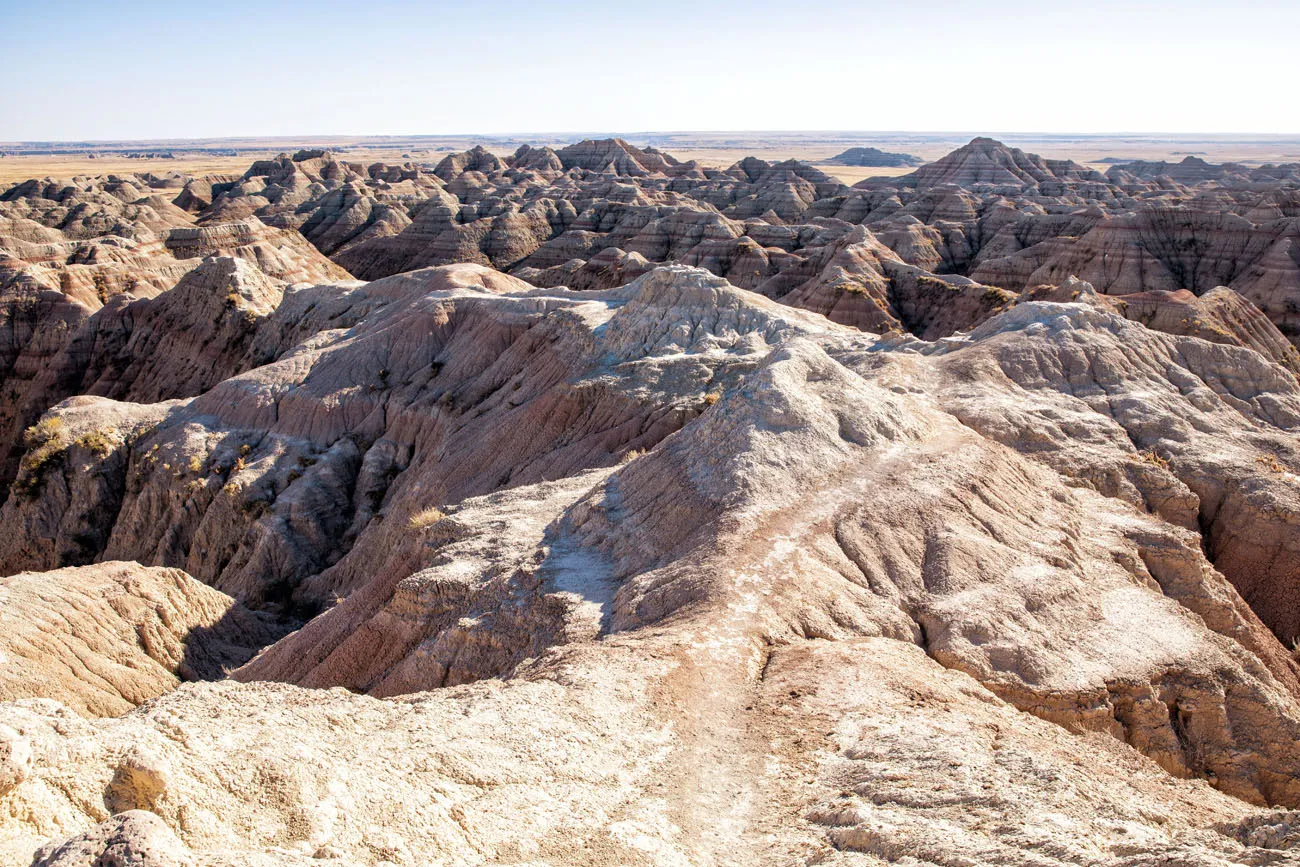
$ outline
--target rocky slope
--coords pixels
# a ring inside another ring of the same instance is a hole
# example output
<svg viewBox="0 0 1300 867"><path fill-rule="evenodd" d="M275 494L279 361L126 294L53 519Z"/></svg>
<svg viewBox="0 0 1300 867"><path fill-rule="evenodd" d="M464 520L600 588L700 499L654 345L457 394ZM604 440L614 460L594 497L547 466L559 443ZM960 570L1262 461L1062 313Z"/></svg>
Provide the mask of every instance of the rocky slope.
<svg viewBox="0 0 1300 867"><path fill-rule="evenodd" d="M813 261L831 256L827 249L860 226L928 276L962 276L1012 294L1077 275L1107 294L1187 290L1199 295L1223 284L1244 294L1293 340L1297 327L1293 307L1300 305L1300 266L1296 257L1297 177L1292 167L1211 166L1191 160L1174 167L1140 164L1113 166L1106 176L1067 160L1049 160L979 137L951 154L900 178L875 178L848 189L808 164L745 159L726 169L707 168L617 139L582 142L557 151L527 146L504 158L480 148L446 157L434 167L351 164L319 151L258 163L238 182L210 185L210 202L195 212L199 222L256 216L271 224L299 229L323 252L360 278L372 279L431 265L470 261L513 272L539 285L601 289L629 282L645 272L645 263L679 262L706 268L740 287L800 303L793 290L812 276ZM176 201L191 208L208 200L191 195Z"/></svg>
<svg viewBox="0 0 1300 867"><path fill-rule="evenodd" d="M133 227L91 239L108 248L152 232L144 262L182 264L149 292L111 292L13 341L23 361L5 374L13 485L0 510L0 864L1300 864L1300 359L1270 305L1289 296L1287 188L1104 175L981 140L910 175L847 188L803 164L743 160L725 171L619 141L450 155L434 166L363 166L306 151L255 165L243 178L139 181L175 194L146 213L138 189L86 180L76 194ZM87 224L46 205L21 243L63 244ZM34 215L41 203L65 187L26 185L4 195Z"/></svg>
<svg viewBox="0 0 1300 867"><path fill-rule="evenodd" d="M143 846L168 863L313 860L418 862L434 857L506 863L850 863L866 857L1030 863L1277 860L1290 818L1251 807L1300 804L1300 679L1283 641L1298 633L1290 505L1298 501L1300 389L1290 371L1244 343L1155 331L1079 284L1056 290L1073 300L1010 299L967 336L925 341L902 329L879 337L737 288L699 268L661 268L614 290L539 289L481 266L453 266L363 283L297 288L271 300L246 341L263 359L195 396L152 403L80 396L53 409L4 509L6 570L55 567L72 556L179 567L251 606L312 619L216 685L188 684L119 719L92 723L46 697L0 704L9 750L5 857L16 862Z"/></svg>
<svg viewBox="0 0 1300 867"><path fill-rule="evenodd" d="M4 625L0 646L5 665L0 671L0 699L7 702L31 698L52 699L84 715L113 716L174 689L181 680L213 680L223 677L284 632L217 592L176 569L146 568L134 563L107 562L96 565L0 578L0 623Z"/></svg>
<svg viewBox="0 0 1300 867"><path fill-rule="evenodd" d="M253 217L195 227L193 216L182 208L201 181L149 175L26 182L0 194L0 395L0 482L7 485L13 478L22 446L22 432L59 398L93 388L48 382L56 367L67 366L60 356L79 356L87 343L102 339L124 341L138 307L123 311L133 301L148 299L175 286L211 256L241 261L242 279L277 284L345 279L349 276L294 231L269 227ZM136 343L124 347L135 358L121 363L161 364L173 361L169 353L149 359L150 348ZM217 288L208 286L215 297L198 303L221 303ZM208 386L224 375L220 369L209 374ZM176 338L189 340L182 327ZM211 284L212 274L198 280ZM201 354L189 361L202 364ZM198 311L181 311L181 318Z"/></svg>

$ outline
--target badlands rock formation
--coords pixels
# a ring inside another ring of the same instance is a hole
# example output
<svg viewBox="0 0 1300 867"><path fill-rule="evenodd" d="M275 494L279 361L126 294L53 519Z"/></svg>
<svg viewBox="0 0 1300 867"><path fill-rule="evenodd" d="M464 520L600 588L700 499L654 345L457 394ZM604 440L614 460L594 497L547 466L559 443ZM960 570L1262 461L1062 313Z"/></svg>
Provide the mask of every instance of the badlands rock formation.
<svg viewBox="0 0 1300 867"><path fill-rule="evenodd" d="M867 167L886 167L917 166L923 164L923 160L911 154L886 152L874 147L855 147L848 149L825 162L836 165Z"/></svg>
<svg viewBox="0 0 1300 867"><path fill-rule="evenodd" d="M48 389L32 381L49 375L52 364L77 333L98 328L90 319L105 306L116 310L133 300L150 298L172 287L207 258L219 256L240 260L271 283L316 282L348 278L347 272L332 263L296 232L272 228L251 216L235 222L195 226L193 216L181 208L196 181L181 187L182 177L141 176L29 181L0 194L0 371L5 391L0 409L0 482L11 482L21 447L21 434L50 404ZM159 364L162 360L140 358L138 364Z"/></svg>
<svg viewBox="0 0 1300 867"><path fill-rule="evenodd" d="M1184 160L1180 168L1147 164L1117 164L1105 175L1066 160L1046 160L984 137L904 177L869 179L849 189L808 164L745 159L726 169L708 168L616 139L583 142L560 150L527 146L506 157L479 148L446 157L434 167L348 164L320 151L256 163L240 180L190 182L176 202L203 223L257 217L269 225L300 230L321 251L359 278L372 279L431 265L470 261L512 272L538 285L604 288L632 281L645 272L645 263L679 262L706 268L740 287L798 304L794 291L816 275L829 247L863 226L902 260L935 276L961 276L1012 294L1079 275L1107 294L1187 290L1199 296L1223 284L1245 295L1292 339L1300 332L1300 255L1296 237L1300 178L1293 166L1217 166Z"/></svg>
<svg viewBox="0 0 1300 867"><path fill-rule="evenodd" d="M1286 263L1260 233L1293 231L1288 183L1116 179L981 140L910 175L846 188L805 165L747 160L717 171L614 140L496 154L480 147L429 166L356 166L315 150L258 163L242 178L152 180L171 197L172 243L139 252L149 215L137 195L95 244L138 251L133 269L179 262L161 286L40 313L3 374L13 475L0 517L0 751L0 864L287 864L1293 864L1300 826L1300 362L1281 317L1251 301L1290 298ZM1106 251L1124 251L1123 281L1085 281L1121 261L1081 259L1100 234ZM51 183L5 194L33 214ZM85 180L74 187L98 203L113 182ZM76 264L28 261L17 270L55 274ZM1267 281L1244 263L1254 250L1272 264ZM234 243L259 224L261 255ZM80 233L64 216L42 229Z"/></svg>
<svg viewBox="0 0 1300 867"><path fill-rule="evenodd" d="M84 715L115 716L176 687L180 680L212 680L223 676L280 636L281 630L177 569L147 568L134 563L107 562L96 565L0 578L0 621L4 626L0 647L6 663L0 671L0 699L7 701L31 698L54 699Z"/></svg>

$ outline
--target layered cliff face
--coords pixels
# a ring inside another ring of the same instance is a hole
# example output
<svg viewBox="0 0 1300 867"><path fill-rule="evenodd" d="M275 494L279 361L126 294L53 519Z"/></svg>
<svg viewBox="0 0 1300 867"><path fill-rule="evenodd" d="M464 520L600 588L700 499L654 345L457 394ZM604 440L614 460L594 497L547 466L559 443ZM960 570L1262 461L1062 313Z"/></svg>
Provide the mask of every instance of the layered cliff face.
<svg viewBox="0 0 1300 867"><path fill-rule="evenodd" d="M862 858L1019 863L1284 863L1294 815L1253 808L1300 803L1300 671L1284 643L1299 633L1293 512L1300 501L1300 392L1275 328L1230 291L1122 304L1074 281L980 308L959 282L944 285L930 310L975 322L968 334L922 340L908 326L877 335L739 288L701 268L667 266L610 290L541 289L477 264L430 269L374 281L283 288L232 259L212 259L171 291L132 304L131 334L77 353L75 391L37 424L4 513L3 572L98 564L6 579L34 599L57 599L87 619L49 628L36 601L4 609L59 660L135 653L129 629L151 635L138 673L108 681L117 700L140 702L186 676L176 659L214 659L218 671L272 641L221 684L188 683L117 719L89 722L64 705L107 690L98 670L69 668L67 693L26 690L45 699L0 702L4 859L18 863L147 848L175 862L477 859L489 863L855 863ZM822 284L855 280L893 312L908 265L862 231L823 265ZM184 366L120 366L131 340L171 358L187 311L206 323L212 384ZM1198 310L1199 325L1155 330L1178 304ZM204 308L207 281L242 300Z"/></svg>
<svg viewBox="0 0 1300 867"><path fill-rule="evenodd" d="M911 185L920 190L945 185L952 185L968 188L981 186L1026 188L1069 184L1082 181L1100 182L1102 175L1070 161L1047 160L1016 148L1010 148L991 138L977 137L965 146L941 159L923 166L907 177Z"/></svg>

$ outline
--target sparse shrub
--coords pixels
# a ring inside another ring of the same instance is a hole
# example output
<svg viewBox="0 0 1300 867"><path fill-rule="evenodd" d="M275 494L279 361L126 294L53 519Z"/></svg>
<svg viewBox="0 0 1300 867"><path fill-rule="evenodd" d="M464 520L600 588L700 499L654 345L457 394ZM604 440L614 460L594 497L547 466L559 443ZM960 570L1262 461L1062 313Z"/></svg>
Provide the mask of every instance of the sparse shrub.
<svg viewBox="0 0 1300 867"><path fill-rule="evenodd" d="M43 419L25 431L24 443L28 450L21 460L19 476L11 486L11 490L28 497L34 497L43 487L46 477L51 470L62 465L66 446L66 427L61 418L51 416Z"/></svg>
<svg viewBox="0 0 1300 867"><path fill-rule="evenodd" d="M76 442L93 454L103 456L112 452L116 444L108 434L99 430L92 430L79 437Z"/></svg>
<svg viewBox="0 0 1300 867"><path fill-rule="evenodd" d="M1001 306L1014 300L1017 296L1013 293L1007 291L996 287L988 287L982 295L982 301L986 304L992 306Z"/></svg>
<svg viewBox="0 0 1300 867"><path fill-rule="evenodd" d="M641 448L632 448L623 454L620 460L620 464L626 464L646 454L646 450Z"/></svg>
<svg viewBox="0 0 1300 867"><path fill-rule="evenodd" d="M25 445L29 448L38 447L63 436L66 427L62 419L56 416L49 416L41 420L36 424L28 428L24 434Z"/></svg>
<svg viewBox="0 0 1300 867"><path fill-rule="evenodd" d="M203 459L197 455L195 455L190 457L188 464L189 470L193 473L198 473L202 471L204 467Z"/></svg>
<svg viewBox="0 0 1300 867"><path fill-rule="evenodd" d="M109 284L105 276L101 273L96 272L92 277L92 280L97 298L102 304L106 303L113 293Z"/></svg>
<svg viewBox="0 0 1300 867"><path fill-rule="evenodd" d="M1139 461L1153 465L1165 470L1170 470L1170 462L1153 449L1148 449L1139 453L1137 457Z"/></svg>
<svg viewBox="0 0 1300 867"><path fill-rule="evenodd" d="M1256 462L1275 473L1282 473L1286 472L1285 466L1281 464L1275 456L1271 455L1262 455L1256 457Z"/></svg>
<svg viewBox="0 0 1300 867"><path fill-rule="evenodd" d="M717 391L713 391L704 395L703 402L706 406L711 406L717 403L721 397L721 392Z"/></svg>
<svg viewBox="0 0 1300 867"><path fill-rule="evenodd" d="M435 506L427 508L416 513L409 520L408 525L411 530L421 530L431 526L446 517L445 513Z"/></svg>

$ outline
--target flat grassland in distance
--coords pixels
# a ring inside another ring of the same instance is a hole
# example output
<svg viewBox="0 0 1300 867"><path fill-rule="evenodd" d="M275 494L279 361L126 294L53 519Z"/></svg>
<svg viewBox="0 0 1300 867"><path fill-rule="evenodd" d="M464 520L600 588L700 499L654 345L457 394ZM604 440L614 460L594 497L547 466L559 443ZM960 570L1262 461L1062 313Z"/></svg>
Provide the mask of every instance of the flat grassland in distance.
<svg viewBox="0 0 1300 867"><path fill-rule="evenodd" d="M192 176L217 175L242 175L253 161L247 157L206 157L167 159L128 159L124 157L102 156L92 159L84 155L40 156L36 155L10 156L0 158L0 189L28 179L48 177L62 179L85 175L152 173L163 175L174 172Z"/></svg>
<svg viewBox="0 0 1300 867"><path fill-rule="evenodd" d="M889 152L909 153L927 160L937 159L981 133L847 132L805 132L578 133L523 135L371 137L301 137L58 143L0 142L0 189L30 178L139 173L202 175L241 175L253 161L305 148L328 148L344 159L361 163L413 161L431 167L448 154L479 144L502 156L512 153L520 144L562 146L586 138L621 137L638 146L652 145L684 160L693 159L708 167L725 167L748 155L775 162L792 158L810 162L849 185L872 176L899 176L913 169L830 166L825 162L847 148L873 146ZM1050 158L1068 158L1103 171L1115 161L1146 160L1180 161L1189 154L1213 162L1240 162L1250 165L1300 161L1300 136L1154 135L1068 135L988 133L1007 144ZM128 153L172 153L175 158L128 158Z"/></svg>

